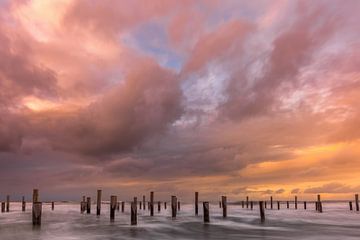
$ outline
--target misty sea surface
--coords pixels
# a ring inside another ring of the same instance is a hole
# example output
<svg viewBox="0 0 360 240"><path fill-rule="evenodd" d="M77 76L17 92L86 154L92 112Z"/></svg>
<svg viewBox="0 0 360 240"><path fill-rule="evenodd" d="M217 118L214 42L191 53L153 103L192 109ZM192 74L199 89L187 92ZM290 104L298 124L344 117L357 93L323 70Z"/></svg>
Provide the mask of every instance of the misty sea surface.
<svg viewBox="0 0 360 240"><path fill-rule="evenodd" d="M323 201L323 213L316 213L314 204L309 202L307 206L308 210L304 210L302 202L298 204L298 210L293 209L293 204L290 205L290 209L286 209L286 203L281 203L281 209L277 211L277 203L274 204L274 210L265 209L266 219L265 223L260 223L258 205L254 205L254 210L242 209L241 205L228 205L228 216L225 220L222 216L222 211L217 204L210 204L210 223L204 225L202 215L202 204L199 203L199 216L194 216L194 207L191 203L182 205L176 219L172 219L170 203L165 211L162 206L160 214L157 210L157 202L154 207L154 217L150 217L149 210L138 210L138 226L130 226L130 204L125 204L125 213L116 210L115 222L110 222L109 215L109 204L103 204L100 218L96 214L96 206L92 205L91 214L80 214L80 203L55 203L55 210L51 212L51 204L43 204L42 223L41 227L33 227L31 220L31 203L27 203L26 212L21 212L21 203L11 203L9 213L0 213L0 240L33 240L37 239L68 240L84 239L88 240L107 239L218 239L343 239L360 239L360 212L350 211L347 202L332 203Z"/></svg>

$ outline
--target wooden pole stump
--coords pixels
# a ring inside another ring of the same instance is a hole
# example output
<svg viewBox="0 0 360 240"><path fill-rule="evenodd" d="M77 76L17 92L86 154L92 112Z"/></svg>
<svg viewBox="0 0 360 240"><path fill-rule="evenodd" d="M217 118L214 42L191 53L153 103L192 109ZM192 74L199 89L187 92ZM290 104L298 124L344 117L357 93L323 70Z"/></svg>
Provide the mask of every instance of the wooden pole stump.
<svg viewBox="0 0 360 240"><path fill-rule="evenodd" d="M273 197L271 195L270 200L270 208L273 209Z"/></svg>
<svg viewBox="0 0 360 240"><path fill-rule="evenodd" d="M249 206L249 198L250 197L246 196L246 208L250 207Z"/></svg>
<svg viewBox="0 0 360 240"><path fill-rule="evenodd" d="M297 196L295 196L295 209L297 209Z"/></svg>
<svg viewBox="0 0 360 240"><path fill-rule="evenodd" d="M198 216L198 197L199 193L197 192L195 192L195 216Z"/></svg>
<svg viewBox="0 0 360 240"><path fill-rule="evenodd" d="M120 211L120 203L121 202L117 201L116 206L116 210L119 211Z"/></svg>
<svg viewBox="0 0 360 240"><path fill-rule="evenodd" d="M145 206L146 201L145 203L145 198L146 198L144 194L143 196L143 210L146 210L146 204Z"/></svg>
<svg viewBox="0 0 360 240"><path fill-rule="evenodd" d="M131 225L137 225L137 204L134 202L132 202L131 205Z"/></svg>
<svg viewBox="0 0 360 240"><path fill-rule="evenodd" d="M349 201L349 206L351 212L353 210L352 203L353 202Z"/></svg>
<svg viewBox="0 0 360 240"><path fill-rule="evenodd" d="M203 202L203 215L204 223L208 223L210 222L209 209L209 202Z"/></svg>
<svg viewBox="0 0 360 240"><path fill-rule="evenodd" d="M26 210L26 205L25 198L23 195L22 200L22 211L25 212Z"/></svg>
<svg viewBox="0 0 360 240"><path fill-rule="evenodd" d="M244 208L244 201L241 202L242 208Z"/></svg>
<svg viewBox="0 0 360 240"><path fill-rule="evenodd" d="M180 202L179 200L177 204L178 208L178 211L180 211Z"/></svg>
<svg viewBox="0 0 360 240"><path fill-rule="evenodd" d="M91 198L89 197L87 197L87 201L86 206L87 210L87 214L90 214L91 212Z"/></svg>
<svg viewBox="0 0 360 240"><path fill-rule="evenodd" d="M289 201L287 201L287 209L289 209Z"/></svg>
<svg viewBox="0 0 360 240"><path fill-rule="evenodd" d="M265 220L265 216L264 203L263 201L259 201L259 205L260 215L261 222L264 222Z"/></svg>
<svg viewBox="0 0 360 240"><path fill-rule="evenodd" d="M161 210L161 203L162 202L158 201L158 212L162 211Z"/></svg>
<svg viewBox="0 0 360 240"><path fill-rule="evenodd" d="M167 202L165 200L164 205L164 209L167 209Z"/></svg>
<svg viewBox="0 0 360 240"><path fill-rule="evenodd" d="M277 207L279 211L280 209L280 203L281 202L277 201Z"/></svg>
<svg viewBox="0 0 360 240"><path fill-rule="evenodd" d="M359 211L359 198L358 194L355 194L355 203L356 211Z"/></svg>
<svg viewBox="0 0 360 240"><path fill-rule="evenodd" d="M267 201L264 202L265 209L267 209Z"/></svg>
<svg viewBox="0 0 360 240"><path fill-rule="evenodd" d="M124 212L125 206L125 202L123 200L121 203L121 212Z"/></svg>
<svg viewBox="0 0 360 240"><path fill-rule="evenodd" d="M253 200L252 202L251 200L250 205L251 210L253 210Z"/></svg>
<svg viewBox="0 0 360 240"><path fill-rule="evenodd" d="M40 202L35 202L33 203L32 212L32 221L33 225L41 225L42 206L42 203Z"/></svg>
<svg viewBox="0 0 360 240"><path fill-rule="evenodd" d="M171 204L172 214L172 218L176 218L177 208L177 200L176 196L172 196L171 199Z"/></svg>
<svg viewBox="0 0 360 240"><path fill-rule="evenodd" d="M226 196L222 196L222 202L223 216L225 219L227 216L227 200Z"/></svg>
<svg viewBox="0 0 360 240"><path fill-rule="evenodd" d="M33 189L33 203L38 202L39 202L39 190L37 189Z"/></svg>
<svg viewBox="0 0 360 240"><path fill-rule="evenodd" d="M10 210L10 197L11 196L7 195L6 200L6 212L9 212Z"/></svg>
<svg viewBox="0 0 360 240"><path fill-rule="evenodd" d="M150 216L154 216L154 192L150 192Z"/></svg>
<svg viewBox="0 0 360 240"><path fill-rule="evenodd" d="M308 202L304 201L304 210L308 209L307 208L307 203Z"/></svg>
<svg viewBox="0 0 360 240"><path fill-rule="evenodd" d="M101 213L101 208L102 194L102 190L97 190L97 203L96 214L98 217Z"/></svg>
<svg viewBox="0 0 360 240"><path fill-rule="evenodd" d="M52 201L51 206L52 211L54 211L54 209L55 203L53 202Z"/></svg>
<svg viewBox="0 0 360 240"><path fill-rule="evenodd" d="M142 202L140 200L139 204L139 208L141 211L142 207Z"/></svg>
<svg viewBox="0 0 360 240"><path fill-rule="evenodd" d="M112 195L110 198L110 220L113 221L115 220L115 213L117 202L117 196Z"/></svg>
<svg viewBox="0 0 360 240"><path fill-rule="evenodd" d="M6 206L5 202L1 202L1 212L5 212L5 207L6 209L5 205Z"/></svg>

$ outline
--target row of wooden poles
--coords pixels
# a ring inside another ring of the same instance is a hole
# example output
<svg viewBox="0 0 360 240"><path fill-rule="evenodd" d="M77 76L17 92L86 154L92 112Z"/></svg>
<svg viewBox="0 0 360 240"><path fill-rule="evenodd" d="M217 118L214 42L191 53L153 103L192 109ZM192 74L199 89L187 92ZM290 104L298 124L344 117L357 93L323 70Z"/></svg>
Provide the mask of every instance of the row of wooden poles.
<svg viewBox="0 0 360 240"><path fill-rule="evenodd" d="M39 193L38 189L33 189L32 216L32 221L33 225L41 225L42 206L42 202L39 201ZM120 202L121 204L121 212L124 212L125 208L125 201L117 202L117 196L110 196L110 221L115 221L115 210L120 211ZM84 195L80 204L80 212L90 214L91 212L91 198ZM131 225L137 225L137 214L138 204L137 197L134 198L130 205L131 207ZM180 201L178 201L176 196L171 196L171 206L172 218L176 218L177 212L180 211ZM203 217L204 223L210 222L210 211L209 202L203 202ZM261 222L265 222L265 209L267 209L267 201L258 201ZM219 207L222 208L222 214L225 219L227 216L227 196L222 196L219 202ZM97 190L96 215L101 215L102 190ZM154 192L150 192L150 201L148 201L148 209L150 212L150 216L154 216ZM10 198L9 194L6 198L6 202L1 202L1 212L10 212ZM249 208L253 211L254 201L249 201L249 197L247 196L245 201L241 201L242 208ZM317 201L315 201L315 210L321 213L323 210L320 195L317 195ZM199 193L195 191L195 215L198 216L199 210ZM146 210L146 198L144 194L142 201L139 201L139 209ZM355 203L356 211L359 211L359 199L358 194L355 194ZM25 196L22 199L22 211L25 211L26 207ZM295 195L294 204L294 208L298 210L298 199ZM272 195L270 198L270 209L274 209L274 203ZM158 200L158 212L161 212L161 202ZM351 211L353 210L352 203L353 202L349 201L349 207ZM277 209L280 210L280 201L277 201ZM307 202L303 201L305 211L307 208ZM164 209L167 209L167 203L163 201ZM285 201L289 210L290 206L289 201ZM54 209L54 201L50 204L53 211Z"/></svg>

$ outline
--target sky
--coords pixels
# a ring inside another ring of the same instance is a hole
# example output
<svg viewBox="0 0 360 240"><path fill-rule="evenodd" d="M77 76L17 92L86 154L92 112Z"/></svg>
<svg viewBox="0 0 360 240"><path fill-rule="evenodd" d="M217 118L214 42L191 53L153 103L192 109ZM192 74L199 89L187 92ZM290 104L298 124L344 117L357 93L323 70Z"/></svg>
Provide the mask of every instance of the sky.
<svg viewBox="0 0 360 240"><path fill-rule="evenodd" d="M105 199L113 193L121 199L128 199L155 191L155 198L163 200L175 194L184 201L192 201L195 190L200 192L200 199L215 200L227 194L229 201L243 200L245 196L255 199L290 199L297 195L299 199L315 199L318 192L326 199L350 199L360 188L360 0L322 0L309 1L263 0L248 1L236 0L100 0L0 0L0 200L10 193L14 200L24 195L30 198L33 188L39 188L43 200L79 200L82 195L96 196L96 189L103 189Z"/></svg>

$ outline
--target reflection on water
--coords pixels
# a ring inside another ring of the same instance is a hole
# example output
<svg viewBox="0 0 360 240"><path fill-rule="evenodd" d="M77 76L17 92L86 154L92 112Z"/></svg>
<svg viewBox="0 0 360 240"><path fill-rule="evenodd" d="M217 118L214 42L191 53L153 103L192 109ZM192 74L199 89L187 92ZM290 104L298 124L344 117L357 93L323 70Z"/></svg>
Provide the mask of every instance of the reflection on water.
<svg viewBox="0 0 360 240"><path fill-rule="evenodd" d="M155 217L149 217L149 210L138 210L138 226L130 226L130 207L126 204L125 213L117 212L115 221L111 223L109 215L109 205L102 205L102 215L99 217L94 214L80 214L79 204L56 204L55 211L51 211L51 205L43 205L42 227L33 227L31 220L31 210L29 206L25 213L21 212L21 203L12 203L12 211L8 213L0 213L0 240L24 239L31 240L40 239L71 240L84 239L88 240L103 239L241 239L360 239L360 213L349 211L347 203L324 203L324 213L316 213L311 207L307 210L282 209L278 210L266 210L266 222L261 224L257 207L252 210L243 209L239 206L228 205L228 217L223 219L218 205L210 205L210 224L203 224L200 208L199 217L194 217L193 205L183 205L176 219L172 219L170 209L163 210L159 213L155 212Z"/></svg>

